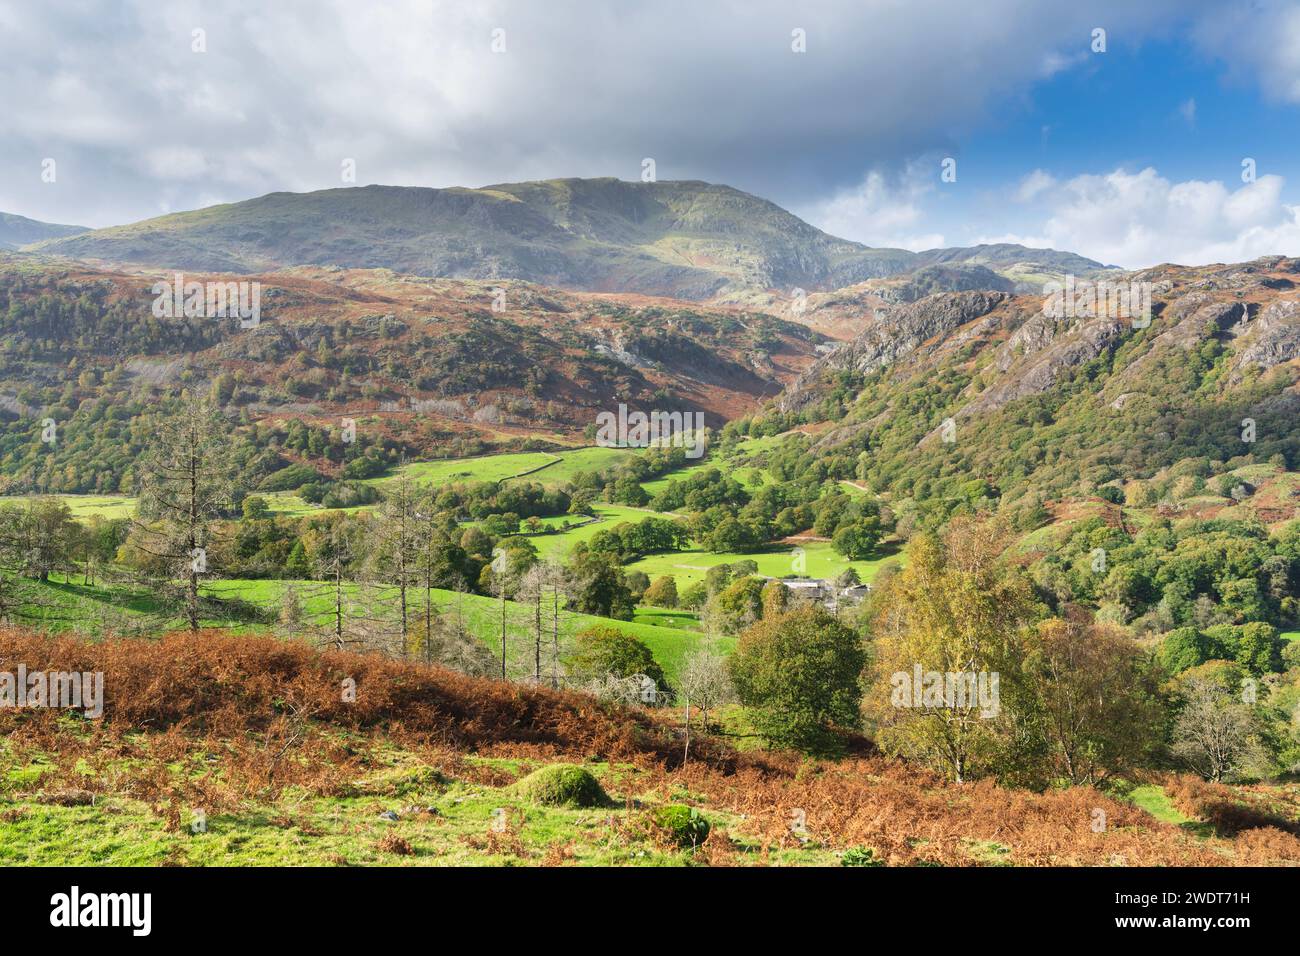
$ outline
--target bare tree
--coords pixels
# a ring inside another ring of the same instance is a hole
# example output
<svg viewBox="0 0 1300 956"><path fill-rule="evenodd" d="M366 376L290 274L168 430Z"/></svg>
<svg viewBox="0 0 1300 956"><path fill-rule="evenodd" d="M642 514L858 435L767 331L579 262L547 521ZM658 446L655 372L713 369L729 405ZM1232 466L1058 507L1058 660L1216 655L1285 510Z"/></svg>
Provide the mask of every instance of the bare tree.
<svg viewBox="0 0 1300 956"><path fill-rule="evenodd" d="M510 579L509 560L505 550L495 547L490 568L492 586L495 591L499 601L500 671L500 676L503 681L507 680L508 640L508 604L507 597L510 590Z"/></svg>
<svg viewBox="0 0 1300 956"><path fill-rule="evenodd" d="M529 625L533 640L533 662L532 681L541 684L543 671L543 661L549 648L550 683L553 689L560 687L561 638L567 628L566 613L564 608L569 581L563 564L553 558L548 558L531 566L520 578L516 599L530 606Z"/></svg>
<svg viewBox="0 0 1300 956"><path fill-rule="evenodd" d="M434 619L433 629L425 644L426 660L472 676L488 677L495 672L497 666L494 654L456 616L446 615Z"/></svg>
<svg viewBox="0 0 1300 956"><path fill-rule="evenodd" d="M422 643L426 662L432 662L433 656L431 636L435 634L435 620L438 616L433 600L433 588L439 555L440 532L444 531L449 520L454 525L454 520L435 511L434 495L431 491L417 502L416 520L415 553L416 572L423 592L422 607Z"/></svg>
<svg viewBox="0 0 1300 956"><path fill-rule="evenodd" d="M688 762L689 756L692 707L699 708L704 731L709 731L709 713L731 700L734 693L725 660L709 642L686 654L678 679L678 694L683 704L685 741L683 763Z"/></svg>
<svg viewBox="0 0 1300 956"><path fill-rule="evenodd" d="M550 597L551 627L552 642L551 649L551 687L558 690L560 684L561 611L565 601L565 595L569 585L566 567L557 559L551 556L542 563L548 570L548 581L551 591Z"/></svg>
<svg viewBox="0 0 1300 956"><path fill-rule="evenodd" d="M401 478L387 487L375 527L377 538L375 553L376 570L381 578L396 591L402 657L408 655L410 642L409 590L419 582L422 511L421 495L408 479ZM426 635L430 624L431 610L428 591L426 586Z"/></svg>
<svg viewBox="0 0 1300 956"><path fill-rule="evenodd" d="M177 591L176 581L180 580L180 598L189 630L199 630L201 580L212 571L211 560L217 521L233 504L233 483L229 455L229 428L216 406L206 399L185 395L174 413L159 422L157 437L150 451L140 461L140 497L132 535L135 546L151 559L142 564L156 576L155 586L164 593Z"/></svg>
<svg viewBox="0 0 1300 956"><path fill-rule="evenodd" d="M303 612L298 589L296 585L291 583L286 586L281 595L280 604L277 620L282 632L291 635L298 632L302 628L303 618Z"/></svg>
<svg viewBox="0 0 1300 956"><path fill-rule="evenodd" d="M377 647L388 651L385 638L393 628L393 615L382 591L366 574L362 551L355 539L366 533L364 526L353 522L333 521L315 549L313 574L314 582L303 589L312 604L326 603L329 610L311 616L306 623L318 636L322 643L332 644L337 649L348 647Z"/></svg>
<svg viewBox="0 0 1300 956"><path fill-rule="evenodd" d="M1262 763L1267 755L1261 742L1256 714L1251 705L1236 699L1231 689L1220 681L1202 678L1188 678L1183 689L1184 706L1175 723L1173 751L1195 771L1207 779L1217 782L1243 771L1253 764Z"/></svg>
<svg viewBox="0 0 1300 956"><path fill-rule="evenodd" d="M337 522L331 527L329 538L318 556L315 570L318 577L328 585L331 602L331 610L328 617L330 633L335 647L341 651L345 646L348 629L348 615L345 610L351 606L346 593L346 584L355 556L344 529Z"/></svg>
<svg viewBox="0 0 1300 956"><path fill-rule="evenodd" d="M539 562L531 567L521 578L516 598L530 605L531 628L534 646L532 679L534 683L541 684L543 649L545 643L547 618L550 617L553 628L552 686L558 686L558 663L559 603L555 565Z"/></svg>

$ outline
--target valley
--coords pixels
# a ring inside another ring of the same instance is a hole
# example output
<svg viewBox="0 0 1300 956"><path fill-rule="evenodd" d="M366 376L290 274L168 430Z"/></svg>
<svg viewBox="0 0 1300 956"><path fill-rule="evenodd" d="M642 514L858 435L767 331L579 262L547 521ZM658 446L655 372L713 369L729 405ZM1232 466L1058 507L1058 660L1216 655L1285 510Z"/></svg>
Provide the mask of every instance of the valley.
<svg viewBox="0 0 1300 956"><path fill-rule="evenodd" d="M0 652L108 673L104 720L0 706L0 860L12 863L244 865L1259 865L1299 859L1300 687L1300 316L1297 259L1124 271L1069 253L1002 244L908 252L837 240L753 195L713 184L556 180L468 189L361 188L269 196L107 229L47 234L25 225L0 261ZM640 448L609 440L599 425L628 411L703 416L702 457L680 432ZM258 283L256 321L186 307L158 314L156 288ZM1045 305L1058 281L1142 283L1150 314L1110 315L1102 298L1062 316ZM1002 698L979 708L942 690L977 674L999 676ZM939 688L913 710L895 692L915 672ZM1208 725L1235 728L1224 749L1198 745Z"/></svg>

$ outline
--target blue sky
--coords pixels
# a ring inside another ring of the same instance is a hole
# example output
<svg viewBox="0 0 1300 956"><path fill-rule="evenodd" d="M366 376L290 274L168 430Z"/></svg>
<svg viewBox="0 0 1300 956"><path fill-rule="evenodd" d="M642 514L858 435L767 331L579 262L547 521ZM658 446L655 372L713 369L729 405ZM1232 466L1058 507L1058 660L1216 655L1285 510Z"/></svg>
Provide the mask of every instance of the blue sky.
<svg viewBox="0 0 1300 956"><path fill-rule="evenodd" d="M1033 211L1006 204L1005 192L1035 170L1042 170L1059 180L1115 169L1137 171L1151 166L1172 181L1217 180L1239 187L1244 157L1256 160L1257 175L1275 174L1286 179L1282 200L1297 203L1300 180L1300 104L1281 99L1230 73L1184 38L1109 45L1105 55L1089 55L1077 64L1005 98L996 120L959 141L954 152L968 189L935 192L929 226L948 225L949 240L959 245L991 233L1028 228Z"/></svg>
<svg viewBox="0 0 1300 956"><path fill-rule="evenodd" d="M1228 80L1222 66L1194 50L1187 41L1150 41L1140 45L1114 44L1105 55L1090 55L1078 65L1033 85L1027 92L1025 109L1008 108L1007 121L999 128L976 133L969 142L969 151L1005 171L1029 163L1071 175L1105 167L1154 165L1175 179L1235 175L1244 150L1284 176L1295 172L1297 139L1295 129L1300 112L1296 104L1266 99L1260 88ZM1185 109L1188 102L1196 105L1190 119Z"/></svg>
<svg viewBox="0 0 1300 956"><path fill-rule="evenodd" d="M103 226L284 190L298 191L373 183L452 186L571 176L640 177L643 159L654 158L658 179L706 179L770 198L829 232L871 244L914 248L1002 240L1064 248L1123 266L1239 260L1269 253L1300 254L1300 0L710 0L547 0L392 0L363 6L352 0L170 0L54 0L32 5L0 0L0 86L11 92L0 120L0 210L47 221ZM957 158L957 181L938 180L943 158ZM1257 160L1256 182L1240 179L1245 156ZM1107 51L1090 50L1095 28L1106 29Z"/></svg>

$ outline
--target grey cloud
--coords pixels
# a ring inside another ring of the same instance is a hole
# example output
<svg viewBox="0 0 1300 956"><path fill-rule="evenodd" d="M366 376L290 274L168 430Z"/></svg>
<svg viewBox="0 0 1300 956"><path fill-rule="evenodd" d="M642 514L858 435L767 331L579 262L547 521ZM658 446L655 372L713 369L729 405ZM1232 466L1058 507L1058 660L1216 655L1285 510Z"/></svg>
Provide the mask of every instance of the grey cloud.
<svg viewBox="0 0 1300 956"><path fill-rule="evenodd" d="M0 209L43 219L101 225L268 192L339 186L341 160L356 158L359 184L468 185L566 175L638 176L643 156L656 159L659 178L699 178L730 183L789 205L811 206L862 181L867 169L897 168L926 151L954 150L1000 98L1019 91L1087 46L1090 29L1102 22L1115 37L1137 37L1197 4L1102 2L1081 14L1074 4L1021 0L804 3L666 0L643 4L583 2L332 2L94 3L66 2L0 5L0 86L17 93L0 123ZM796 26L807 30L807 54L792 54L789 35ZM39 181L44 156L58 160L58 183ZM191 53L191 30L206 30L207 53ZM507 53L491 52L492 29L505 29Z"/></svg>

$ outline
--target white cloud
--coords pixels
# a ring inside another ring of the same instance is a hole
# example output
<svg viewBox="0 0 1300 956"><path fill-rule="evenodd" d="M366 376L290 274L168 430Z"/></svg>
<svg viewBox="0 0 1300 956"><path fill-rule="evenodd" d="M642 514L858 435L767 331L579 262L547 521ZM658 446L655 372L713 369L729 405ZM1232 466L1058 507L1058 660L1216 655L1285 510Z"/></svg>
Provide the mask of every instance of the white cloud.
<svg viewBox="0 0 1300 956"><path fill-rule="evenodd" d="M1197 44L1203 52L1221 60L1239 80L1256 82L1266 95L1285 102L1300 103L1300 6L1293 0L1254 0L1248 3L1238 1L1220 4L1200 19L1194 32Z"/></svg>
<svg viewBox="0 0 1300 956"><path fill-rule="evenodd" d="M1017 201L1023 203L1031 202L1043 192L1056 184L1056 179L1042 169L1035 169L1025 176L1021 181L1015 195Z"/></svg>
<svg viewBox="0 0 1300 956"><path fill-rule="evenodd" d="M924 199L933 189L939 173L939 160L918 160L910 164L902 176L892 181L879 170L870 171L856 187L839 192L830 198L800 211L805 218L831 234L858 241L871 246L904 248L915 251L944 246L944 237L940 232L919 233L915 231L925 225Z"/></svg>
<svg viewBox="0 0 1300 956"><path fill-rule="evenodd" d="M980 238L981 242L1005 241L1074 251L1102 262L1136 269L1171 261L1186 265L1243 261L1269 254L1300 255L1300 208L1281 201L1284 179L1275 175L1263 175L1255 182L1230 187L1218 181L1171 182L1149 167L1136 172L1118 170L1102 175L1081 175L1060 183L1041 193L1032 212L1042 224L1029 233Z"/></svg>
<svg viewBox="0 0 1300 956"><path fill-rule="evenodd" d="M198 178L209 171L209 164L202 152L192 147L178 146L169 146L149 150L143 155L147 170L153 176L166 180L174 179L183 180L190 180Z"/></svg>
<svg viewBox="0 0 1300 956"><path fill-rule="evenodd" d="M76 0L46 0L39 4L0 4L0 87L9 90L0 145L0 210L99 225L136 219L164 203L182 208L205 196L232 200L278 189L302 190L340 186L339 161L355 156L360 184L478 185L525 178L604 175L637 178L642 157L655 157L660 178L700 178L730 183L788 205L810 204L862 180L864 169L900 169L909 158L936 149L955 156L955 143L995 118L995 106L1076 61L1095 22L1105 22L1113 34L1139 38L1201 0L1097 0L1087 11L1029 0L931 0L923 16L906 0L827 0L805 5L781 0L658 0L654 3L410 0L360 5L351 0L296 1L123 0L108 13ZM39 180L39 158L60 158L59 186L47 189ZM792 53L789 32L797 26L807 30L807 53ZM507 53L492 54L490 36L498 26L506 31ZM191 30L205 28L207 53L191 51ZM163 153L167 149L195 151L206 165Z"/></svg>

